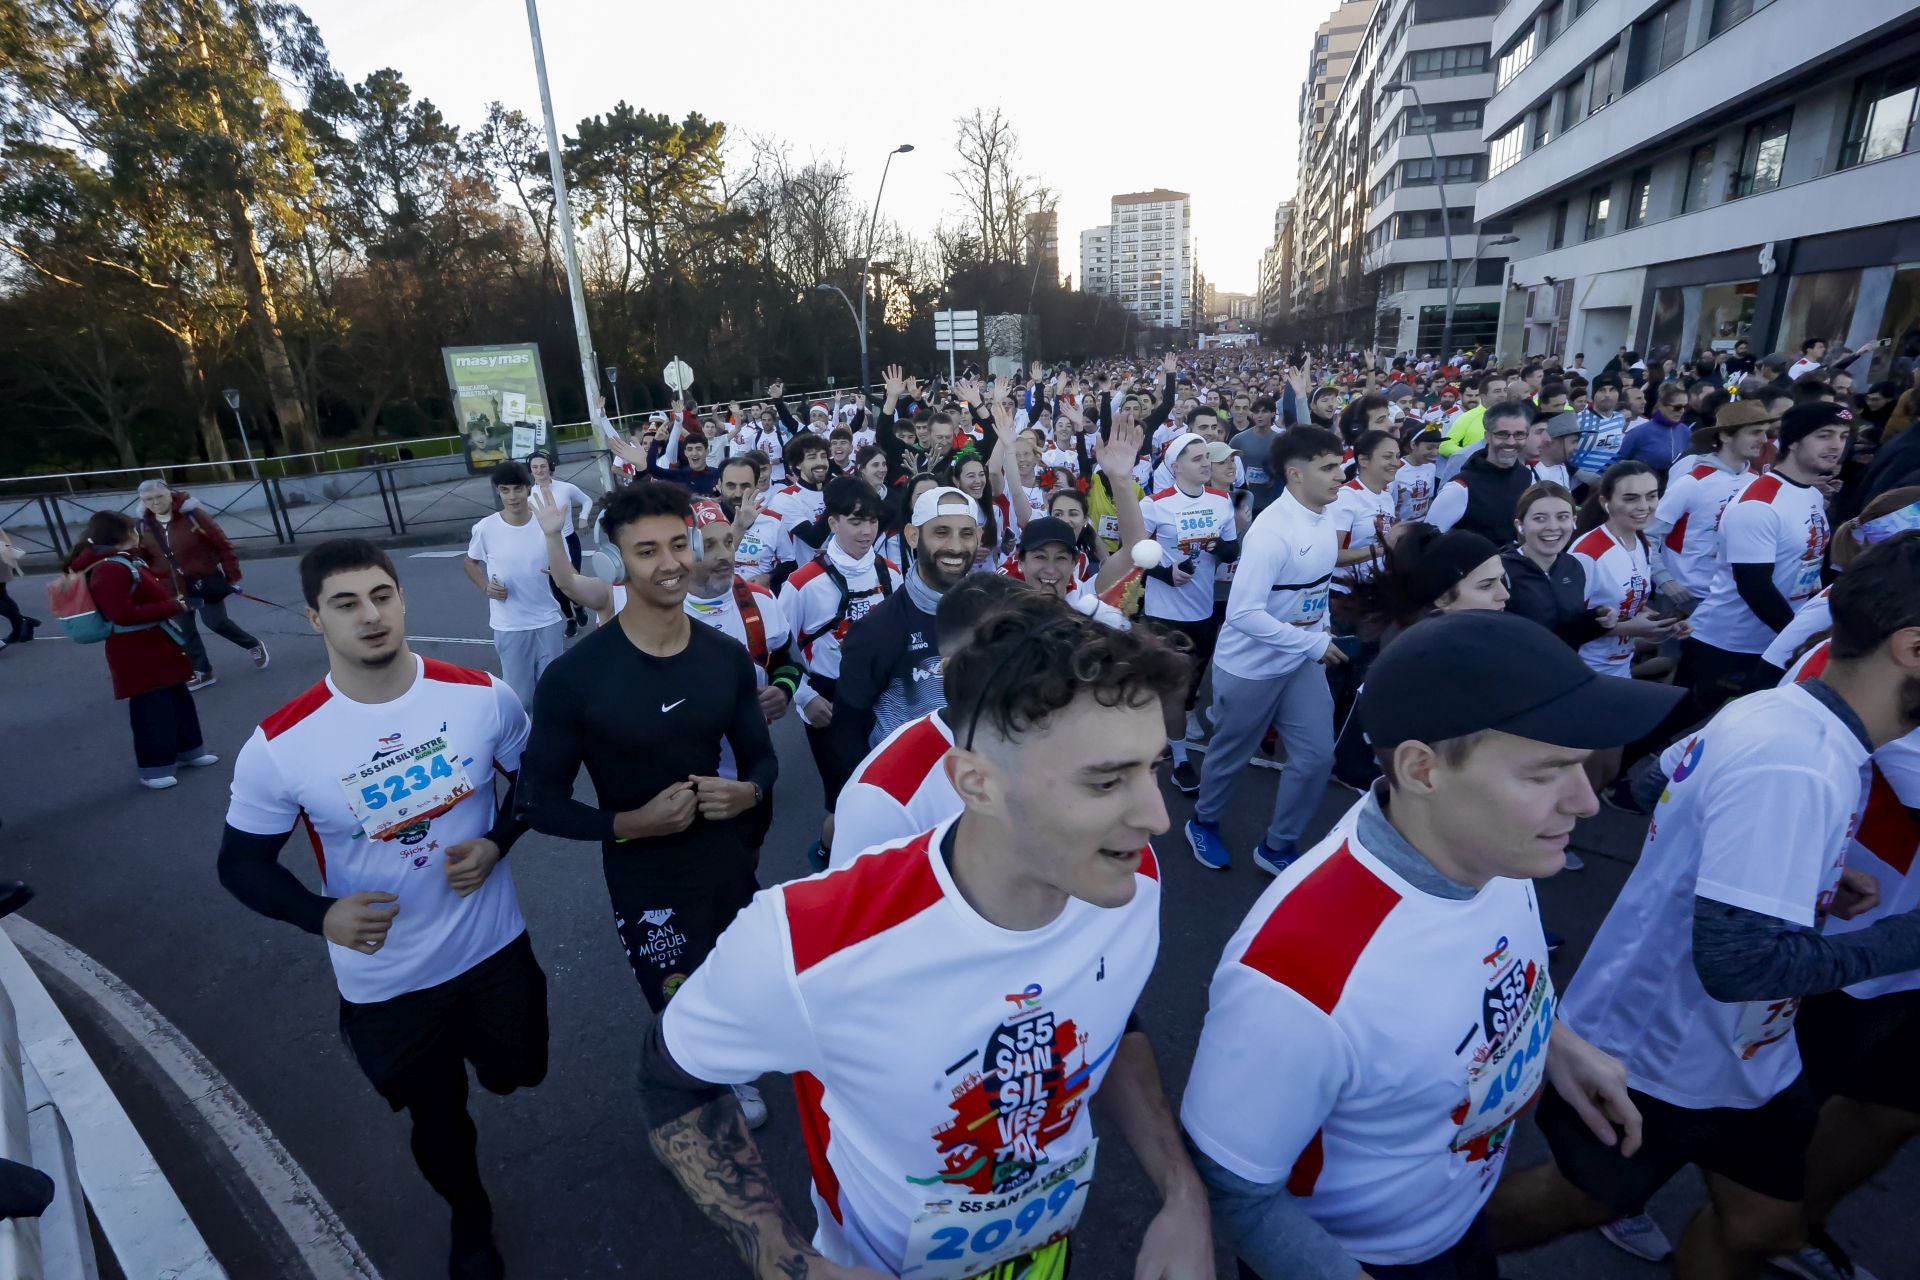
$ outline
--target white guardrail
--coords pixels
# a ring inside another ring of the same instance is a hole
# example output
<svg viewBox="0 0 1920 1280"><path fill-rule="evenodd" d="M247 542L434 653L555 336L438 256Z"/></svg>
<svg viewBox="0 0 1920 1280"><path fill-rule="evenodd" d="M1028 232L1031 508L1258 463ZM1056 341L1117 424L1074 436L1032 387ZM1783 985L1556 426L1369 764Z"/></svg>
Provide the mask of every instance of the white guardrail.
<svg viewBox="0 0 1920 1280"><path fill-rule="evenodd" d="M55 1198L41 1218L0 1220L0 1278L7 1280L96 1280L100 1273L88 1220L89 1208L110 1247L114 1269L131 1280L224 1280L225 1275L115 1095L11 937L0 928L0 1155L38 1168L54 1179Z"/></svg>

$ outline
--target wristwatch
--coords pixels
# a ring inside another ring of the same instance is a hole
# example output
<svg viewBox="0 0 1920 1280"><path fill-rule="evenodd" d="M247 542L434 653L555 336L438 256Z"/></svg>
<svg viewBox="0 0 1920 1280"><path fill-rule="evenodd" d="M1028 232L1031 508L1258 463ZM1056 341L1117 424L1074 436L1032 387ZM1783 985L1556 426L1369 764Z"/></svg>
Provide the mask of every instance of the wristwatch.
<svg viewBox="0 0 1920 1280"><path fill-rule="evenodd" d="M753 789L753 803L754 807L760 806L764 801L764 791L761 785L757 783L750 783Z"/></svg>

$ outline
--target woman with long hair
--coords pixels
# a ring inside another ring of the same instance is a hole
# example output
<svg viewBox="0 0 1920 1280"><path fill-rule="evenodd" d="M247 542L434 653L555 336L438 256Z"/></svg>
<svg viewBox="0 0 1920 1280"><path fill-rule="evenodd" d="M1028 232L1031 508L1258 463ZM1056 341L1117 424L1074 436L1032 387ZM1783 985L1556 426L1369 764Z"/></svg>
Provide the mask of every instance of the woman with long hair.
<svg viewBox="0 0 1920 1280"><path fill-rule="evenodd" d="M878 493L884 497L888 491L887 481L888 461L885 452L876 444L861 445L855 453L851 473L860 476Z"/></svg>
<svg viewBox="0 0 1920 1280"><path fill-rule="evenodd" d="M1592 606L1587 601L1587 571L1570 550L1575 534L1575 505L1570 491L1556 482L1540 482L1527 489L1517 502L1515 520L1518 542L1501 553L1511 593L1506 610L1547 627L1575 650L1606 635L1616 616L1611 606Z"/></svg>
<svg viewBox="0 0 1920 1280"><path fill-rule="evenodd" d="M942 483L961 489L978 505L981 524L981 537L974 565L975 570L997 567L1001 557L1001 529L987 465L975 448L970 445L950 455L944 462L944 472L936 472Z"/></svg>
<svg viewBox="0 0 1920 1280"><path fill-rule="evenodd" d="M82 542L66 563L67 571L83 574L98 614L115 628L103 644L115 698L127 702L139 779L142 786L159 791L177 785L176 768L218 764L218 757L205 749L194 701L187 687L195 672L184 646L184 633L177 619L186 612L186 604L151 570L141 552L141 528L134 520L117 512L97 511L89 519Z"/></svg>

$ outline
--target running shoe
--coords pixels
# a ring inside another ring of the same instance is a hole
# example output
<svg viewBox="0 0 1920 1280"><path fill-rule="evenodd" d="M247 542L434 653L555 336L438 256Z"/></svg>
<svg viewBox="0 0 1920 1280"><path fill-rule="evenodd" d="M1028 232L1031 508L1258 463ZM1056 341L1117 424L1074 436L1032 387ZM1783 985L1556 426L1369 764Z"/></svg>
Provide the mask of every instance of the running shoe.
<svg viewBox="0 0 1920 1280"><path fill-rule="evenodd" d="M220 758L217 754L204 750L193 757L180 759L178 763L184 766L198 768L208 767L219 763Z"/></svg>
<svg viewBox="0 0 1920 1280"><path fill-rule="evenodd" d="M1775 1269L1806 1280L1875 1280L1872 1274L1854 1262L1846 1252L1822 1227L1809 1227L1806 1245L1794 1253L1774 1256L1770 1261Z"/></svg>
<svg viewBox="0 0 1920 1280"><path fill-rule="evenodd" d="M178 778L172 774L160 777L150 778L139 778L139 784L148 789L157 790L168 789L178 785Z"/></svg>
<svg viewBox="0 0 1920 1280"><path fill-rule="evenodd" d="M574 617L570 616L566 619L564 634L565 638L570 639L576 636L578 629L578 622Z"/></svg>
<svg viewBox="0 0 1920 1280"><path fill-rule="evenodd" d="M1673 1249L1669 1240L1657 1223L1649 1216L1643 1214L1619 1220L1601 1227L1600 1232L1607 1241L1625 1252L1650 1262L1661 1262L1672 1255Z"/></svg>
<svg viewBox="0 0 1920 1280"><path fill-rule="evenodd" d="M1188 742L1197 743L1205 741L1207 729L1196 711L1187 711L1186 715L1184 739Z"/></svg>
<svg viewBox="0 0 1920 1280"><path fill-rule="evenodd" d="M730 1086L741 1108L746 1123L749 1129L757 1129L764 1125L768 1118L768 1111L760 1092L755 1086L743 1084Z"/></svg>
<svg viewBox="0 0 1920 1280"><path fill-rule="evenodd" d="M1172 780L1177 789L1184 794L1191 795L1197 793L1200 787L1200 779L1199 772L1190 761L1180 761L1174 767L1171 774Z"/></svg>
<svg viewBox="0 0 1920 1280"><path fill-rule="evenodd" d="M1298 846L1290 841L1282 850L1275 850L1263 840L1252 853L1252 860L1257 867L1276 877L1286 870L1299 856Z"/></svg>
<svg viewBox="0 0 1920 1280"><path fill-rule="evenodd" d="M1564 854L1564 870L1577 872L1584 870L1586 865L1580 857L1569 848Z"/></svg>
<svg viewBox="0 0 1920 1280"><path fill-rule="evenodd" d="M1262 739L1260 746L1260 751L1267 756L1273 756L1277 748L1278 740L1277 730L1269 727Z"/></svg>
<svg viewBox="0 0 1920 1280"><path fill-rule="evenodd" d="M1550 954L1556 952L1564 946L1566 938L1550 929L1543 929L1544 940Z"/></svg>
<svg viewBox="0 0 1920 1280"><path fill-rule="evenodd" d="M1231 866L1231 857L1217 823L1203 821L1195 817L1185 824L1185 835L1196 858L1203 866L1213 870L1225 870Z"/></svg>
<svg viewBox="0 0 1920 1280"><path fill-rule="evenodd" d="M829 863L830 853L822 841L816 840L811 844L806 853L807 863L812 870L816 872L827 870Z"/></svg>
<svg viewBox="0 0 1920 1280"><path fill-rule="evenodd" d="M195 672L187 683L186 687L189 692L197 691L218 683L218 678L212 672Z"/></svg>
<svg viewBox="0 0 1920 1280"><path fill-rule="evenodd" d="M270 656L264 643L257 643L247 651L256 669L266 669L270 661Z"/></svg>

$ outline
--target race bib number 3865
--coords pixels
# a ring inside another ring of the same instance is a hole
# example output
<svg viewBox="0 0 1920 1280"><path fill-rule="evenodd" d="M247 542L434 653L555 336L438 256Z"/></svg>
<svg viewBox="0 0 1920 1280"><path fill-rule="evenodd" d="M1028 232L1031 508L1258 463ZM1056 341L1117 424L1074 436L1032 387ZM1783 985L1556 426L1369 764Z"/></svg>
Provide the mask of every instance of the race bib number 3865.
<svg viewBox="0 0 1920 1280"><path fill-rule="evenodd" d="M443 735L367 763L340 780L351 814L370 840L386 840L418 822L445 813L475 790L455 751Z"/></svg>

